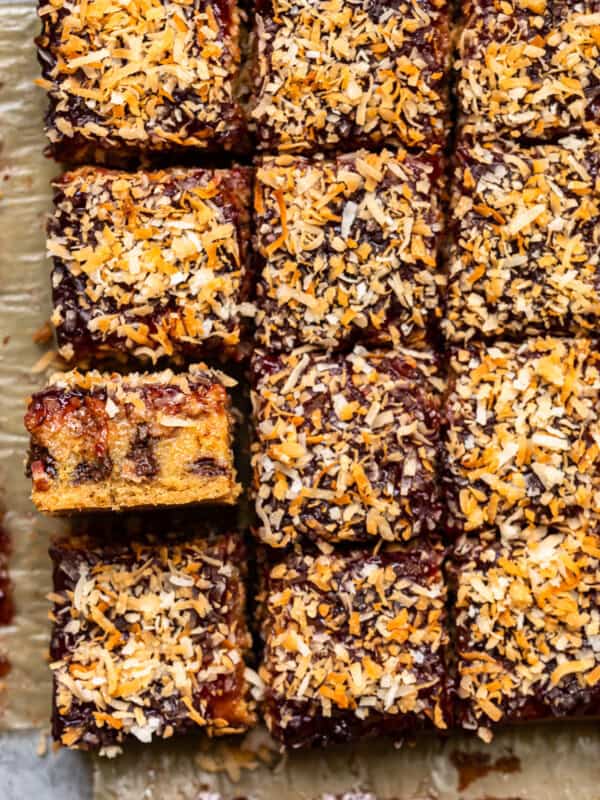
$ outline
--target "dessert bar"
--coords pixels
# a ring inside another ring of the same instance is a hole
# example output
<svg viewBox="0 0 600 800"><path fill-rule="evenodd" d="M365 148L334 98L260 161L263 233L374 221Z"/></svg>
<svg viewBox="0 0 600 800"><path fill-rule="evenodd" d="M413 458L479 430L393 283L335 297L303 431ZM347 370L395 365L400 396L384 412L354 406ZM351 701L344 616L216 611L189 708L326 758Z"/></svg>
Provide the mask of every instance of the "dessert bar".
<svg viewBox="0 0 600 800"><path fill-rule="evenodd" d="M323 348L336 348L354 341L375 341L415 345L431 333L441 315L439 294L445 280L436 260L443 227L439 195L442 166L439 159L385 150L378 154L361 151L328 160L286 156L264 159L257 170L255 193L256 246L259 264L257 295L257 338L269 350L288 350L303 344L313 344Z"/></svg>
<svg viewBox="0 0 600 800"><path fill-rule="evenodd" d="M600 359L595 343L586 339L561 339L548 337L525 340L522 344L500 343L454 351L451 360L451 374L446 412L445 475L450 529L480 532L491 526L507 538L531 535L540 526L551 525L579 529L597 525L600 506L600 427L599 423Z"/></svg>
<svg viewBox="0 0 600 800"><path fill-rule="evenodd" d="M152 374L103 374L93 371L83 374L76 371L54 375L48 386L31 397L24 422L31 437L28 471L33 483L32 499L40 511L57 512L171 506L205 502L234 503L241 490L235 479L232 449L232 418L227 388L236 382L201 365L193 365L187 374L175 374L168 370Z"/></svg>
<svg viewBox="0 0 600 800"><path fill-rule="evenodd" d="M527 148L516 145L482 144L464 140L458 147L451 209L453 238L450 258L446 318L442 326L448 339L458 341L486 337L522 338L525 334L551 332L594 333L600 316L600 141L571 136L554 145L540 145Z"/></svg>
<svg viewBox="0 0 600 800"><path fill-rule="evenodd" d="M54 211L48 223L48 249L54 260L52 279L54 306L53 319L61 355L68 360L113 357L155 362L159 359L203 358L208 354L223 357L241 354L249 285L248 261L251 172L241 167L228 170L175 169L130 173L84 166L61 177L55 184Z"/></svg>
<svg viewBox="0 0 600 800"><path fill-rule="evenodd" d="M301 349L280 357L257 352L253 361L253 397L255 432L252 461L259 539L273 547L282 547L302 537L336 542L344 540L406 540L434 530L442 512L437 488L440 417L440 394L443 387L434 354L408 351L370 352L358 347L351 354L325 355Z"/></svg>
<svg viewBox="0 0 600 800"><path fill-rule="evenodd" d="M430 547L413 550L387 549L376 554L363 550L317 555L296 552L271 568L268 578L262 627L265 644L264 660L259 672L266 686L265 720L273 735L289 747L324 745L377 735L402 735L426 728L445 730L450 722L445 652L447 641L445 601L446 591L441 569L441 553Z"/></svg>
<svg viewBox="0 0 600 800"><path fill-rule="evenodd" d="M567 531L563 533L542 533L526 542L477 543L466 539L457 546L453 569L456 592L457 663L458 681L457 722L465 728L476 731L488 742L496 725L548 718L577 718L600 715L600 539L597 532Z"/></svg>
<svg viewBox="0 0 600 800"><path fill-rule="evenodd" d="M239 33L240 13L234 0L192 0L184 3L171 0L151 0L145 3L94 2L57 0L51 3L40 0L41 33L37 42L43 78L38 83L48 92L50 104L45 123L51 152L58 160L80 162L92 159L104 164L109 159L159 152L195 150L223 151L245 149L244 120L235 94L240 64Z"/></svg>
<svg viewBox="0 0 600 800"><path fill-rule="evenodd" d="M51 547L54 569L51 656L54 680L53 735L60 744L81 749L100 749L110 756L126 739L135 738L143 742L200 729L214 735L243 732L255 722L253 691L259 681L244 664L251 642L245 618L245 590L238 566L246 557L237 534L208 536L148 535L136 539L107 543L88 535L72 537Z"/></svg>
<svg viewBox="0 0 600 800"><path fill-rule="evenodd" d="M285 0L275 3L270 0L257 2L256 31L255 97L251 116L257 131L258 148L264 151L300 152L326 150L346 151L389 143L434 150L440 147L448 127L447 79L449 42L448 22L449 10L446 0L404 0L394 3L383 3L378 0Z"/></svg>
<svg viewBox="0 0 600 800"><path fill-rule="evenodd" d="M600 0L463 0L464 27L458 43L458 103L465 125L482 135L493 137L497 135L518 139L550 139L561 133L570 133L600 119Z"/></svg>

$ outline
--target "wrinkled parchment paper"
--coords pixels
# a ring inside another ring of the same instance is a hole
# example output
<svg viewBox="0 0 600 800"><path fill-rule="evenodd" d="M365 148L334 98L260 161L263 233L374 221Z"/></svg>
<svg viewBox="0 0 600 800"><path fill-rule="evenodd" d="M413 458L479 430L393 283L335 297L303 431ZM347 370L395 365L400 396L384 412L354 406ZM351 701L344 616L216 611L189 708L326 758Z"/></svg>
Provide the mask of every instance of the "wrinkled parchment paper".
<svg viewBox="0 0 600 800"><path fill-rule="evenodd" d="M23 474L26 440L22 422L25 398L45 377L31 370L50 345L35 345L33 335L49 317L49 265L44 255L43 221L49 204L49 182L58 169L43 156L42 92L31 84L38 70L32 40L37 28L33 5L0 5L0 469L1 502L6 511L4 523L12 538L13 553L10 563L17 611L13 626L0 630L0 639L7 650L12 668L7 677L3 713L0 717L0 727L9 729L34 727L46 723L49 715L49 674L44 658L48 639L47 605L45 595L49 589L50 572L47 554L48 532L58 525L35 514L29 499L29 485Z"/></svg>
<svg viewBox="0 0 600 800"><path fill-rule="evenodd" d="M96 800L138 799L165 800L214 800L246 797L258 800L315 800L331 794L340 795L351 790L374 792L379 800L570 800L598 800L600 793L599 737L596 724L548 726L502 732L489 747L472 738L455 736L444 743L434 739L423 740L415 747L406 746L398 751L388 742L369 743L362 746L294 754L278 761L271 767L257 766L255 770L242 770L239 782L233 785L224 773L209 774L211 756L193 742L175 743L153 749L137 747L118 760L97 762L95 774ZM237 757L225 747L220 760L235 776ZM473 779L473 769L458 769L454 764L460 760L481 767L481 777ZM251 734L247 746L251 750L260 749L260 734Z"/></svg>
<svg viewBox="0 0 600 800"><path fill-rule="evenodd" d="M94 759L95 800L211 800L250 797L259 800L316 800L324 794L361 790L375 792L380 800L594 800L600 800L600 724L540 725L501 733L489 748L474 739L454 735L445 742L432 738L398 749L383 741L353 747L281 756L263 730L253 731L241 744L192 738L147 746L135 745L116 760ZM0 3L0 482L5 520L13 542L11 565L17 611L13 626L0 630L0 645L7 648L13 667L6 680L0 730L43 728L49 716L50 682L45 659L49 630L45 597L50 588L50 567L47 555L48 535L62 523L37 516L29 500L29 484L22 474L27 441L21 423L26 396L44 381L44 367L50 367L52 343L36 344L32 338L49 317L49 265L44 253L43 221L50 205L50 180L59 169L44 157L42 123L45 97L32 83L39 72L32 40L38 28L34 3Z"/></svg>

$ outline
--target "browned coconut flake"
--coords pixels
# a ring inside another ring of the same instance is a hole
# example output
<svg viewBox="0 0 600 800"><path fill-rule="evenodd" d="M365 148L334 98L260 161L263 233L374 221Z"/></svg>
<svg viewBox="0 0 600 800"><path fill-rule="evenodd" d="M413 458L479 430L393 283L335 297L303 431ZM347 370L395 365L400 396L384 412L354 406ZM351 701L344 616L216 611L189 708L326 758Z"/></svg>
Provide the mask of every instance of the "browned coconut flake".
<svg viewBox="0 0 600 800"><path fill-rule="evenodd" d="M234 356L240 352L244 321L253 309L247 301L249 277L248 262L251 170L242 168L223 170L173 169L131 173L84 167L64 175L55 185L54 212L48 223L48 252L54 259L53 284L54 310L52 321L56 328L61 355L68 360L109 357L131 358L146 362L161 359L179 360L184 356L203 357L210 353Z"/></svg>
<svg viewBox="0 0 600 800"><path fill-rule="evenodd" d="M267 725L276 737L290 747L346 741L371 735L411 733L422 728L446 729L450 723L444 651L448 641L445 604L446 591L441 570L441 553L433 548L410 550L391 547L375 555L364 550L318 555L297 552L271 568L267 581L263 625L265 652L260 674L265 684Z"/></svg>
<svg viewBox="0 0 600 800"><path fill-rule="evenodd" d="M453 569L457 592L456 611L458 662L458 721L465 728L476 731L488 742L496 724L547 718L597 716L600 710L600 538L597 532L579 530L560 532L542 530L525 542L505 541L486 544L464 539L456 548Z"/></svg>
<svg viewBox="0 0 600 800"><path fill-rule="evenodd" d="M600 120L600 1L595 0L464 0L465 24L458 43L459 59L456 65L459 78L457 88L460 109L467 127L481 135L493 137L499 134L515 138L548 139L560 133L569 133Z"/></svg>
<svg viewBox="0 0 600 800"><path fill-rule="evenodd" d="M492 525L505 537L528 537L540 526L555 525L584 530L597 525L600 506L600 424L599 420L600 356L594 343L587 339L561 339L548 337L530 339L521 344L498 343L489 346L481 345L454 351L451 362L452 376L446 410L448 425L445 445L446 485L451 528L479 533Z"/></svg>
<svg viewBox="0 0 600 800"><path fill-rule="evenodd" d="M571 136L554 145L527 147L472 143L467 137L459 143L452 198L453 240L450 257L446 319L443 324L447 338L455 341L486 337L517 337L536 332L594 332L600 318L600 142L596 139L582 139Z"/></svg>
<svg viewBox="0 0 600 800"><path fill-rule="evenodd" d="M253 396L255 431L252 461L259 538L271 546L282 547L302 537L336 542L343 540L405 540L434 531L441 514L437 478L442 380L438 375L436 357L422 351L369 352L358 347L351 354L328 356L302 349L277 357L258 352L255 356Z"/></svg>
<svg viewBox="0 0 600 800"><path fill-rule="evenodd" d="M449 38L448 28L449 10L446 0L406 0L391 4L367 0L262 0L258 3L255 35L257 39L256 85L252 118L257 131L259 148L268 151L350 150L363 146L392 143L436 151L443 142L449 119L447 85Z"/></svg>
<svg viewBox="0 0 600 800"><path fill-rule="evenodd" d="M245 603L244 585L237 564L244 562L243 548L236 533L211 536L147 536L119 544L109 544L86 534L58 543L50 550L55 565L52 620L51 667L54 677L53 735L63 745L84 749L101 749L106 755L114 755L126 739L135 738L143 742L200 729L214 735L242 732L255 722L255 698L261 680L244 664L251 642L244 615Z"/></svg>
<svg viewBox="0 0 600 800"><path fill-rule="evenodd" d="M442 167L438 158L385 150L378 154L360 151L330 160L309 160L291 155L265 159L258 167L255 191L256 247L259 257L257 333L259 342L267 348L287 350L305 343L322 347L338 347L349 341L374 341L413 345L426 337L441 314L439 295L445 279L438 265L438 250L444 225L439 197Z"/></svg>
<svg viewBox="0 0 600 800"><path fill-rule="evenodd" d="M193 149L237 149L243 137L243 123L234 88L240 64L239 35L239 12L234 0L134 0L125 4L110 0L80 1L52 0L46 3L42 0L39 9L43 29L37 40L44 77L38 82L49 94L50 104L47 120L47 131L53 153L63 160L81 161L97 150L109 152L139 152Z"/></svg>

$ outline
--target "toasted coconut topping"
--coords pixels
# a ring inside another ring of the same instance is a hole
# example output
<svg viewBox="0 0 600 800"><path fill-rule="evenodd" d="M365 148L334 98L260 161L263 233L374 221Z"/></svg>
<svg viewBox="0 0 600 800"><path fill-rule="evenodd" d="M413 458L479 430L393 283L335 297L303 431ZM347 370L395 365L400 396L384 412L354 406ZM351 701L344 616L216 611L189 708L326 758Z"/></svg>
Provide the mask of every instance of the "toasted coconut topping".
<svg viewBox="0 0 600 800"><path fill-rule="evenodd" d="M496 527L504 538L527 535L539 525L564 525L570 528L596 526L600 507L599 457L600 437L598 396L600 389L600 358L594 344L586 339L569 340L550 338L529 339L521 345L503 343L454 352L451 362L454 377L447 405L448 428L446 442L446 479L451 526L468 531L480 531L489 526Z"/></svg>
<svg viewBox="0 0 600 800"><path fill-rule="evenodd" d="M458 545L455 558L458 666L459 720L464 727L476 730L487 742L494 724L539 718L596 715L600 705L600 538L597 533L578 530L561 533L541 531L527 542L478 544L465 540Z"/></svg>
<svg viewBox="0 0 600 800"><path fill-rule="evenodd" d="M249 228L250 170L197 170L173 169L155 172L128 173L84 167L65 175L55 186L55 210L48 226L48 250L56 263L52 278L55 306L52 320L57 329L61 354L67 358L75 356L127 354L145 361L214 349L233 353L239 344L247 278L247 251Z"/></svg>
<svg viewBox="0 0 600 800"><path fill-rule="evenodd" d="M243 555L236 535L213 538L192 537L185 542L164 537L111 546L79 536L50 550L55 564L55 588L52 594L54 630L50 649L55 683L54 735L66 746L88 749L118 744L131 735L144 742L200 727L215 735L242 731L254 722L254 703L243 660L251 642L244 616L245 600L244 587L236 563Z"/></svg>
<svg viewBox="0 0 600 800"><path fill-rule="evenodd" d="M380 538L391 540L408 539L434 529L441 513L436 483L439 439L439 405L442 382L437 373L435 356L420 351L368 352L358 347L348 356L327 356L301 350L277 358L259 353L255 356L253 401L256 433L252 459L259 538L273 546L284 546L302 536L332 541Z"/></svg>
<svg viewBox="0 0 600 800"><path fill-rule="evenodd" d="M549 138L561 132L568 133L600 115L600 0L468 0L466 21L459 43L459 60L456 65L459 75L457 90L460 108L468 127L484 135L504 134L516 138Z"/></svg>
<svg viewBox="0 0 600 800"><path fill-rule="evenodd" d="M257 87L252 116L257 127L259 147L265 150L305 151L323 149L347 149L379 143L400 143L410 146L438 148L447 129L448 107L446 83L448 55L448 10L446 0L404 0L391 4L368 0L260 0L256 25L258 52L255 80Z"/></svg>
<svg viewBox="0 0 600 800"><path fill-rule="evenodd" d="M49 93L51 105L47 120L47 132L52 144L68 141L91 141L106 149L168 150L179 147L203 148L232 147L241 130L241 116L234 94L234 84L239 66L239 13L234 0L133 0L123 3L112 0L78 1L54 0L46 4L41 0L39 11L43 31L37 41L44 78L40 83Z"/></svg>
<svg viewBox="0 0 600 800"><path fill-rule="evenodd" d="M287 744L294 745L342 740L385 731L389 733L426 726L444 729L448 723L444 650L447 643L445 616L446 591L440 568L441 554L431 547L426 550L385 550L376 555L360 550L318 556L296 553L272 568L268 578L263 627L266 650L260 673L266 685L266 722L273 734Z"/></svg>
<svg viewBox="0 0 600 800"><path fill-rule="evenodd" d="M169 369L148 373L130 373L123 375L115 372L111 373L101 372L97 370L80 371L76 369L66 372L57 372L50 376L48 388L92 390L102 388L115 401L136 404L135 399L127 393L141 389L147 386L172 387L184 395L190 394L196 386L207 386L215 384L230 388L236 385L236 381L218 370L209 368L205 363L191 364L186 372L177 373Z"/></svg>
<svg viewBox="0 0 600 800"><path fill-rule="evenodd" d="M525 332L594 331L600 317L600 142L569 137L554 145L529 147L471 144L466 140L459 146L452 202L455 232L451 254L447 310L444 326L447 337L455 340L506 335L520 337Z"/></svg>
<svg viewBox="0 0 600 800"><path fill-rule="evenodd" d="M443 223L438 194L441 166L437 159L384 150L380 155L360 151L327 161L287 156L265 159L258 169L255 191L256 247L263 267L258 287L258 340L269 349L290 349L305 343L334 348L351 339L412 343L423 338L434 319L441 315L439 293L445 277L437 269L437 255Z"/></svg>

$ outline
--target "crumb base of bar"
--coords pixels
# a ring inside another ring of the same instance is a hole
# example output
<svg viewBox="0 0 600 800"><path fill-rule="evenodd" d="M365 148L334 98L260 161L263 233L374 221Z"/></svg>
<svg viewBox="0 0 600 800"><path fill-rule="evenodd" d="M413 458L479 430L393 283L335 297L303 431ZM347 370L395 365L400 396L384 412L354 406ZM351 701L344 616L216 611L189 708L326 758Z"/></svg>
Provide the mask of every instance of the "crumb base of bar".
<svg viewBox="0 0 600 800"><path fill-rule="evenodd" d="M32 491L32 500L39 511L56 514L84 511L118 510L123 509L140 510L171 506L186 506L215 503L234 505L241 491L240 486L226 477L208 479L198 483L192 488L149 488L145 486L132 486L128 484L99 486L94 488L83 486L63 488L59 487L45 491Z"/></svg>

